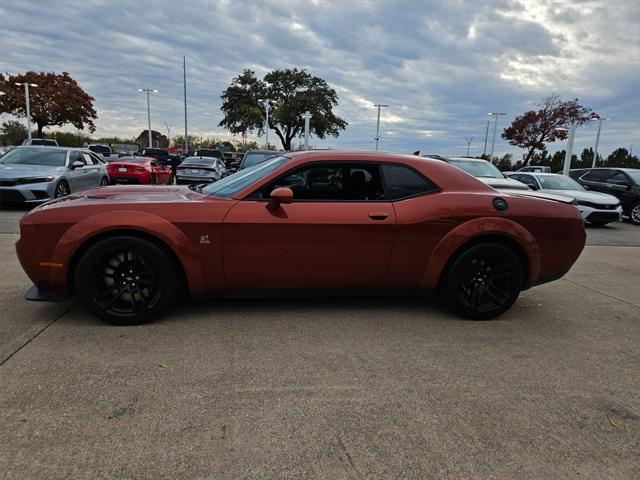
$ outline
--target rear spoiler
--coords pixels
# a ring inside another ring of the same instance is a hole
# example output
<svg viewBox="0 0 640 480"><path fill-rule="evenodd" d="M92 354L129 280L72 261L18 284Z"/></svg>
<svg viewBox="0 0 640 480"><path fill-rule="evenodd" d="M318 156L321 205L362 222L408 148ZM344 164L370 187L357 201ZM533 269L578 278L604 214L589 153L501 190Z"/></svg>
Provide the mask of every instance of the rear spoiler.
<svg viewBox="0 0 640 480"><path fill-rule="evenodd" d="M530 190L499 189L498 190L502 193L508 194L514 196L519 196L539 198L541 199L576 205L577 203L576 199L570 196L546 193Z"/></svg>

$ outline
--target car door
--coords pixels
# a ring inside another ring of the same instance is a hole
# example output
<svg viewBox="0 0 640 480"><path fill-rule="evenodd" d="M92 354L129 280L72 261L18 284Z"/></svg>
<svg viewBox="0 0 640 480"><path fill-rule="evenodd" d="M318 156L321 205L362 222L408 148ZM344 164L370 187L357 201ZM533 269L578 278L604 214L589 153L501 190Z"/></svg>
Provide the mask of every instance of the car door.
<svg viewBox="0 0 640 480"><path fill-rule="evenodd" d="M632 188L633 183L627 174L620 170L611 169L605 180L607 187L606 193L616 196L626 208L630 205L635 202L637 198L637 193L632 192Z"/></svg>
<svg viewBox="0 0 640 480"><path fill-rule="evenodd" d="M101 180L103 175L102 172L102 163L94 159L90 154L86 152L82 152L82 156L85 161L87 173L85 175L87 179L87 188L92 188L100 185Z"/></svg>
<svg viewBox="0 0 640 480"><path fill-rule="evenodd" d="M69 169L66 176L71 192L78 192L87 189L89 184L89 180L87 177L88 171L86 167L86 162L85 160L79 151L70 151L68 158L68 167ZM73 162L80 161L83 165L78 167L72 168Z"/></svg>
<svg viewBox="0 0 640 480"><path fill-rule="evenodd" d="M223 225L223 258L226 283L230 290L253 288L270 289L374 287L382 284L393 245L396 219L392 204L384 198L378 165L374 163L364 164L332 161L324 164L315 162L292 170L234 205L225 218ZM293 190L293 203L283 204L274 212L265 208L271 190L285 186Z"/></svg>
<svg viewBox="0 0 640 480"><path fill-rule="evenodd" d="M606 183L606 179L610 174L610 169L594 169L586 172L580 176L578 180L583 186L589 190L601 192L605 193L609 193Z"/></svg>

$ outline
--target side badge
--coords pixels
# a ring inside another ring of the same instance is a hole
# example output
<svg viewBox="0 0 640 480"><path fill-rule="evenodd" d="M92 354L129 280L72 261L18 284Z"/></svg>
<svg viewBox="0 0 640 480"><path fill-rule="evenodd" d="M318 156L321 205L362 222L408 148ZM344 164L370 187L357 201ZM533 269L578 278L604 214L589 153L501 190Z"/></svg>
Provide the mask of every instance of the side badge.
<svg viewBox="0 0 640 480"><path fill-rule="evenodd" d="M493 199L493 205L495 209L499 211L503 211L507 209L508 207L508 203L503 198L497 197Z"/></svg>
<svg viewBox="0 0 640 480"><path fill-rule="evenodd" d="M200 236L200 244L210 244L209 238L208 235L204 235L204 234Z"/></svg>

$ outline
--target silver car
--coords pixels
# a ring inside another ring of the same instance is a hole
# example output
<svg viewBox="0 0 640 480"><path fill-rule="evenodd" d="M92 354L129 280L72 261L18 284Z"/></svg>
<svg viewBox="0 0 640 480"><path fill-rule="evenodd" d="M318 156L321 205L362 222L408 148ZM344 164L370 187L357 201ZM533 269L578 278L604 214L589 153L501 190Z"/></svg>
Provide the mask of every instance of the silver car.
<svg viewBox="0 0 640 480"><path fill-rule="evenodd" d="M612 195L604 193L588 191L581 185L570 177L561 174L524 172L516 172L507 174L510 178L524 183L529 186L532 190L571 196L575 198L577 202L576 206L584 219L593 225L600 226L613 222L621 221L622 213L622 207L619 199Z"/></svg>
<svg viewBox="0 0 640 480"><path fill-rule="evenodd" d="M38 203L80 191L109 184L109 178L106 169L106 164L98 157L87 149L38 146L20 146L11 150L0 158L0 202L15 202Z"/></svg>

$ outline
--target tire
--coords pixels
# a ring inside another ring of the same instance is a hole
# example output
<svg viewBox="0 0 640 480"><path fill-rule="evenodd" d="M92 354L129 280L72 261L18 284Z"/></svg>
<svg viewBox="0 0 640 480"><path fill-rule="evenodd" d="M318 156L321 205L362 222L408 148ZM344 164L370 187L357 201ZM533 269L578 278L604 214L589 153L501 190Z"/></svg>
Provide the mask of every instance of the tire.
<svg viewBox="0 0 640 480"><path fill-rule="evenodd" d="M630 222L634 224L635 225L640 225L640 203L638 203L632 207L629 212L629 216Z"/></svg>
<svg viewBox="0 0 640 480"><path fill-rule="evenodd" d="M65 180L61 180L56 186L54 194L54 198L60 198L62 197L71 194L70 189L68 184Z"/></svg>
<svg viewBox="0 0 640 480"><path fill-rule="evenodd" d="M99 241L88 249L79 260L75 273L76 293L87 308L97 317L108 323L116 325L134 325L146 323L159 314L167 311L172 304L179 289L178 277L172 260L162 248L149 241L132 236L116 236Z"/></svg>
<svg viewBox="0 0 640 480"><path fill-rule="evenodd" d="M443 277L445 298L450 307L466 318L477 320L487 320L497 317L509 309L517 299L524 283L524 272L520 259L513 250L501 244L493 243L482 243L470 247L459 254L445 271L445 277Z"/></svg>
<svg viewBox="0 0 640 480"><path fill-rule="evenodd" d="M102 177L99 186L101 187L109 185L109 179L106 177Z"/></svg>
<svg viewBox="0 0 640 480"><path fill-rule="evenodd" d="M175 180L175 175L172 174L170 177L169 182L168 180L168 185L172 185L176 183Z"/></svg>
<svg viewBox="0 0 640 480"><path fill-rule="evenodd" d="M151 175L150 179L149 184L154 185L158 182L157 181L155 175Z"/></svg>

